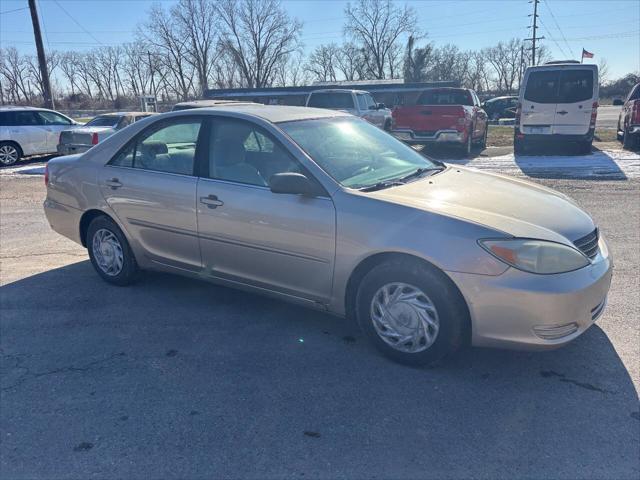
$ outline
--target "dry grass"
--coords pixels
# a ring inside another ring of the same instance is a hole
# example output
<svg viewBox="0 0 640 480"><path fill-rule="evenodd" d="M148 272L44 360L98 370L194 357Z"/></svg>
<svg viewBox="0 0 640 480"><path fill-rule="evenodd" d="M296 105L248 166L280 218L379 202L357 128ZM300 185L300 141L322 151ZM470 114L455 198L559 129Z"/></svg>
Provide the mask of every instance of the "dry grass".
<svg viewBox="0 0 640 480"><path fill-rule="evenodd" d="M487 142L489 146L513 146L513 127L509 126L500 126L490 125ZM616 142L616 133L615 129L596 129L594 139L594 143L603 142Z"/></svg>

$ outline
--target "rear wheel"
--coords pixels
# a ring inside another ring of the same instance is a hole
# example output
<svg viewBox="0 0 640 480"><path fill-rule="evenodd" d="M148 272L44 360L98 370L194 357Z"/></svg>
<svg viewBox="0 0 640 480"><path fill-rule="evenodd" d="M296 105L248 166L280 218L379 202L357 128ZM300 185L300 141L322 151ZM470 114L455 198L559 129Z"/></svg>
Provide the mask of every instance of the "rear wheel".
<svg viewBox="0 0 640 480"><path fill-rule="evenodd" d="M487 125L484 132L482 139L479 145L482 150L486 149L487 145L488 131L488 125Z"/></svg>
<svg viewBox="0 0 640 480"><path fill-rule="evenodd" d="M130 247L123 233L113 220L105 216L98 216L90 224L87 231L87 247L92 265L100 276L109 283L120 286L128 285L134 281L138 272L138 267Z"/></svg>
<svg viewBox="0 0 640 480"><path fill-rule="evenodd" d="M623 148L626 149L631 150L637 148L638 146L639 141L638 140L638 136L634 136L631 134L626 130L625 129L622 142L623 144Z"/></svg>
<svg viewBox="0 0 640 480"><path fill-rule="evenodd" d="M462 149L462 153L465 157L469 157L471 156L473 143L472 137L472 133L470 132L468 133L466 142L463 144Z"/></svg>
<svg viewBox="0 0 640 480"><path fill-rule="evenodd" d="M412 365L422 365L435 362L458 349L462 343L467 314L458 295L443 274L418 262L399 260L383 263L373 268L363 279L359 287L356 300L356 315L360 327L376 348L388 357L400 363Z"/></svg>
<svg viewBox="0 0 640 480"><path fill-rule="evenodd" d="M12 142L0 142L0 166L9 166L14 164L21 158L22 154L20 147Z"/></svg>
<svg viewBox="0 0 640 480"><path fill-rule="evenodd" d="M516 155L520 155L525 153L526 149L525 143L523 139L514 138L514 152Z"/></svg>
<svg viewBox="0 0 640 480"><path fill-rule="evenodd" d="M384 130L388 132L391 131L391 120L387 119L384 124Z"/></svg>

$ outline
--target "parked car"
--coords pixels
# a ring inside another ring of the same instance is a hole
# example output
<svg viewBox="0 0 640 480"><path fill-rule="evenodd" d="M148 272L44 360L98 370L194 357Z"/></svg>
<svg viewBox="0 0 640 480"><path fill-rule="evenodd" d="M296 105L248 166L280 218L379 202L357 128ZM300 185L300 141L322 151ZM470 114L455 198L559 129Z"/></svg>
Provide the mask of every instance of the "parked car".
<svg viewBox="0 0 640 480"><path fill-rule="evenodd" d="M177 111L198 108L203 108L223 106L231 105L254 104L253 102L244 102L232 100L194 100L192 101L181 102L174 105L171 111Z"/></svg>
<svg viewBox="0 0 640 480"><path fill-rule="evenodd" d="M597 116L598 100L598 66L591 64L570 63L560 64L555 63L538 66L528 67L525 72L520 92L519 105L516 116L514 135L514 151L521 154L530 144L556 142L564 144L577 144L582 152L587 153L591 151Z"/></svg>
<svg viewBox="0 0 640 480"><path fill-rule="evenodd" d="M640 147L640 82L633 87L624 103L620 114L617 127L617 134L618 140L622 141L624 148L631 149Z"/></svg>
<svg viewBox="0 0 640 480"><path fill-rule="evenodd" d="M504 96L492 98L486 101L481 106L488 116L490 120L496 121L502 118L514 118L518 103L518 96Z"/></svg>
<svg viewBox="0 0 640 480"><path fill-rule="evenodd" d="M306 101L306 106L310 107L337 110L346 112L354 115L363 118L373 124L388 131L391 129L392 119L391 111L382 103L376 103L372 96L369 92L359 90L343 89L324 89L310 92Z"/></svg>
<svg viewBox="0 0 640 480"><path fill-rule="evenodd" d="M57 147L57 152L62 155L66 155L85 152L89 149L114 133L135 122L154 114L150 112L118 112L113 113L98 115L82 126L78 126L73 129L68 130L64 130L60 133L59 140Z"/></svg>
<svg viewBox="0 0 640 480"><path fill-rule="evenodd" d="M477 346L545 349L563 345L583 333L604 311L613 265L605 240L589 215L564 195L527 181L434 162L366 121L341 112L300 107L249 105L169 113L129 126L83 154L50 160L46 170L47 197L43 207L52 229L86 247L95 270L107 282L121 286L133 282L139 269L163 270L273 296L342 316L355 317L368 338L385 354L403 363L418 364L435 361L468 341Z"/></svg>
<svg viewBox="0 0 640 480"><path fill-rule="evenodd" d="M424 90L418 98L416 105L409 105L396 107L393 112L394 125L392 132L396 137L410 144L424 144L428 143L453 144L461 147L466 155L470 154L474 143L482 148L486 147L486 142L488 131L488 118L486 112L481 108L479 99L473 90L460 88L435 88Z"/></svg>
<svg viewBox="0 0 640 480"><path fill-rule="evenodd" d="M612 105L615 106L623 106L625 102L624 99L618 98L614 99L613 98Z"/></svg>
<svg viewBox="0 0 640 480"><path fill-rule="evenodd" d="M2 106L0 110L0 166L7 166L12 165L22 158L35 155L56 153L58 139L60 131L80 125L70 118L56 111L38 108L17 106Z"/></svg>

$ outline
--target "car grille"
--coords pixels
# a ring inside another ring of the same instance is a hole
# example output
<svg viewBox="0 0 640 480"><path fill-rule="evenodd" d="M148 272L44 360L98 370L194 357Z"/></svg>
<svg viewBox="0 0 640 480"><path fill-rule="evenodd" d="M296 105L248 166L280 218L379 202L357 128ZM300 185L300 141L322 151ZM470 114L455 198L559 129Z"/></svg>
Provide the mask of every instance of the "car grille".
<svg viewBox="0 0 640 480"><path fill-rule="evenodd" d="M574 245L581 251L590 259L594 259L597 254L599 249L598 243L599 237L599 233L597 227L594 231L585 236L578 239L574 241Z"/></svg>

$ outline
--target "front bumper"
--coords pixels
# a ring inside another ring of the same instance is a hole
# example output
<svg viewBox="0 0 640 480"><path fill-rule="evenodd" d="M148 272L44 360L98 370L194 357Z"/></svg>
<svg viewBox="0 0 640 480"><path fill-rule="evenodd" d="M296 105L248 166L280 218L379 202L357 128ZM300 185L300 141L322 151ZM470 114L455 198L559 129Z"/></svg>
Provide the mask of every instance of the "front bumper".
<svg viewBox="0 0 640 480"><path fill-rule="evenodd" d="M561 346L573 340L589 328L604 311L612 276L613 264L604 239L600 239L600 253L590 265L573 272L550 275L537 275L510 268L499 276L491 276L451 272L447 272L459 288L467 302L472 320L472 342L473 346L525 349L546 349Z"/></svg>
<svg viewBox="0 0 640 480"><path fill-rule="evenodd" d="M93 145L79 144L57 144L57 150L58 154L63 155L70 155L74 154L83 153L89 150Z"/></svg>
<svg viewBox="0 0 640 480"><path fill-rule="evenodd" d="M391 131L392 135L406 143L413 144L438 143L448 143L463 144L466 140L466 133L453 129L439 130L425 135L410 129L401 129L394 129Z"/></svg>

